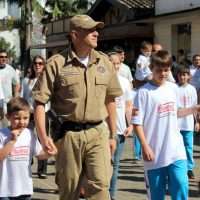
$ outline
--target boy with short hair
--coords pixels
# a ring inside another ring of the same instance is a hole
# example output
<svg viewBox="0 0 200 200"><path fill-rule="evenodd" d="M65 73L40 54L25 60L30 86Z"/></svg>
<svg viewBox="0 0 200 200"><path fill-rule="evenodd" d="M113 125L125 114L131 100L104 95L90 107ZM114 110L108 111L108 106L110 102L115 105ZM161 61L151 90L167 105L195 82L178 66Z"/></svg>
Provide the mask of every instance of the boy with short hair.
<svg viewBox="0 0 200 200"><path fill-rule="evenodd" d="M152 73L149 67L150 65L150 59L152 52L152 44L150 42L144 41L141 44L140 51L141 53L138 58L136 62L136 68L135 77L137 81L141 82L149 80L152 78Z"/></svg>
<svg viewBox="0 0 200 200"><path fill-rule="evenodd" d="M178 76L178 83L180 96L179 97L179 104L181 108L186 108L197 105L197 93L195 88L190 84L189 83L191 77L190 74L190 69L183 66L179 67L177 74ZM190 179L194 179L193 169L194 165L193 154L193 143L194 123L194 117L192 114L182 118L179 118L179 126L181 134L182 134L185 148L187 157L187 164L188 176Z"/></svg>
<svg viewBox="0 0 200 200"><path fill-rule="evenodd" d="M132 92L129 80L124 77L119 73L120 65L120 59L117 53L113 53L113 54L109 56L110 60L112 63L116 71L119 82L123 92L123 95L120 96L115 98L116 108L116 143L117 143L115 152L113 152L113 173L111 179L110 187L109 191L110 191L111 200L115 200L116 193L117 189L117 182L119 170L120 161L121 155L122 155L125 143L125 139L132 133L133 128L131 123L132 107L133 109L132 102Z"/></svg>
<svg viewBox="0 0 200 200"><path fill-rule="evenodd" d="M27 129L29 122L30 113L30 109L29 105L26 100L20 97L12 98L8 103L7 108L7 117L10 122L10 127L4 128L0 130L0 200L21 199L26 200L30 200L33 192L33 187L31 173L31 160L34 155L41 159L45 159L51 155L55 155L57 151L52 141L51 143L52 151L44 152L35 134L31 130Z"/></svg>
<svg viewBox="0 0 200 200"><path fill-rule="evenodd" d="M163 200L166 192L166 185L168 184L169 192L173 199L180 200L188 200L188 185L187 168L186 155L184 147L183 140L178 127L178 117L183 117L196 112L200 110L200 105L187 108L183 108L179 109L178 104L178 100L179 92L176 84L166 81L169 74L172 62L171 57L167 51L161 50L152 56L151 66L152 74L152 80L144 85L139 89L135 99L135 105L139 110L138 115L133 117L132 122L134 125L135 131L141 141L145 173L145 178L149 199L154 200Z"/></svg>

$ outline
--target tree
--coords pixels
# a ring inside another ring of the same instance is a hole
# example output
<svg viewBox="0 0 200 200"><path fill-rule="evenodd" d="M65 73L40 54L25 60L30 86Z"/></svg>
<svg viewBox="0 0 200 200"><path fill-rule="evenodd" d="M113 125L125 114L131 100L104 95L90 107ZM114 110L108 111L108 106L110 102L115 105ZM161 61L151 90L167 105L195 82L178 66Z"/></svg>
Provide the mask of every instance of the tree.
<svg viewBox="0 0 200 200"><path fill-rule="evenodd" d="M78 13L82 13L86 12L89 6L90 5L91 5L90 1L86 0L43 0L45 4L41 5L41 0L8 0L8 2L13 3L18 3L19 7L21 7L22 13L21 25L22 45L22 57L26 59L21 60L23 61L23 66L27 66L29 65L30 57L31 35L32 29L32 11L37 12L45 16L44 20L42 21L45 22L61 18L65 16L70 16L74 15Z"/></svg>
<svg viewBox="0 0 200 200"><path fill-rule="evenodd" d="M13 47L10 42L8 42L2 37L0 37L0 49L5 49L7 52L9 57L11 57L14 61L16 59L16 55L15 46Z"/></svg>

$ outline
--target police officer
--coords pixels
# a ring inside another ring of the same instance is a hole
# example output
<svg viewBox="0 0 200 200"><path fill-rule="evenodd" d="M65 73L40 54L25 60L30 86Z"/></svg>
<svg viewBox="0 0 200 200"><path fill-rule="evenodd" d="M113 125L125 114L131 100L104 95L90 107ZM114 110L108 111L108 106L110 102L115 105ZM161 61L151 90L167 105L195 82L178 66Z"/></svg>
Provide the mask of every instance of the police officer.
<svg viewBox="0 0 200 200"><path fill-rule="evenodd" d="M71 47L65 57L59 54L52 56L48 61L45 71L36 84L33 93L36 104L35 113L36 127L41 142L44 147L51 150L51 144L45 130L45 117L44 104L50 100L52 108L63 122L61 126L60 134L57 138L56 145L58 149L58 154L56 158L56 182L59 188L60 200L78 200L81 182L83 175L87 180L87 190L86 192L88 200L110 200L108 189L111 175L110 168L110 156L109 143L112 150L116 147L115 134L116 129L115 124L115 97L122 95L122 93L115 71L107 56L93 49L97 47L98 32L96 28L103 28L104 23L95 21L90 17L86 15L76 15L70 19L70 31ZM108 127L105 121L106 117L108 120Z"/></svg>

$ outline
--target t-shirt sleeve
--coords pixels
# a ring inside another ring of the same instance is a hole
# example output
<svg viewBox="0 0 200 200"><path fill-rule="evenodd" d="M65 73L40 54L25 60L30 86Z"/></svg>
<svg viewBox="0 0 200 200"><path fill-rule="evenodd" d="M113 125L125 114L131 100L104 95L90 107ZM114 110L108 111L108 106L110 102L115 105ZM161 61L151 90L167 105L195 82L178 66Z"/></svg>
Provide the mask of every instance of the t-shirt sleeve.
<svg viewBox="0 0 200 200"><path fill-rule="evenodd" d="M134 107L138 109L139 113L138 111L138 114L132 117L132 124L141 125L143 125L144 117L145 110L145 106L146 102L145 101L145 97L144 93L139 90L136 95L135 99L134 100Z"/></svg>
<svg viewBox="0 0 200 200"><path fill-rule="evenodd" d="M127 85L125 93L125 100L128 101L132 101L133 98L131 86L129 81L127 81L126 85Z"/></svg>
<svg viewBox="0 0 200 200"><path fill-rule="evenodd" d="M20 84L20 80L19 77L16 72L13 68L11 68L12 80L12 84L15 85Z"/></svg>

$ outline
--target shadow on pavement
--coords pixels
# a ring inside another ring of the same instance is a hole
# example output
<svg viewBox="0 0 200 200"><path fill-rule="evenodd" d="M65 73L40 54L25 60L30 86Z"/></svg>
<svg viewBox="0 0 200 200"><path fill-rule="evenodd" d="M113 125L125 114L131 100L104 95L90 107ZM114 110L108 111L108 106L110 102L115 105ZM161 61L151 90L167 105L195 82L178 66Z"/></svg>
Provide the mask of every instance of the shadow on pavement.
<svg viewBox="0 0 200 200"><path fill-rule="evenodd" d="M144 189L119 189L119 191L128 192L135 193L146 194L146 190Z"/></svg>
<svg viewBox="0 0 200 200"><path fill-rule="evenodd" d="M43 189L35 187L34 188L34 192L41 193L46 193L57 194L58 192L58 190L54 189Z"/></svg>
<svg viewBox="0 0 200 200"><path fill-rule="evenodd" d="M140 177L130 176L119 176L118 179L131 181L142 182L144 182L144 177Z"/></svg>

